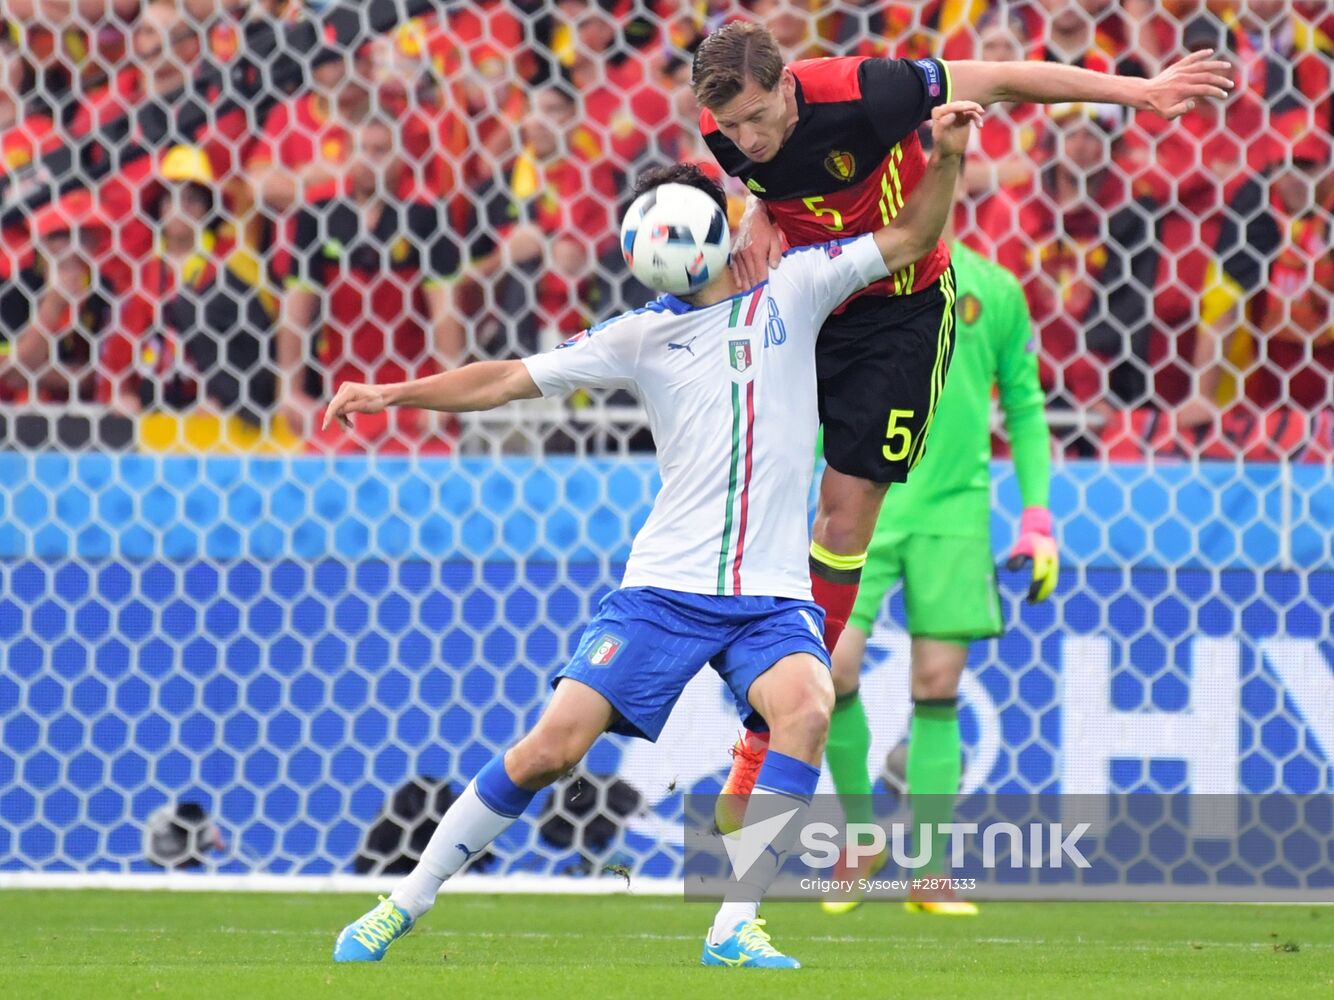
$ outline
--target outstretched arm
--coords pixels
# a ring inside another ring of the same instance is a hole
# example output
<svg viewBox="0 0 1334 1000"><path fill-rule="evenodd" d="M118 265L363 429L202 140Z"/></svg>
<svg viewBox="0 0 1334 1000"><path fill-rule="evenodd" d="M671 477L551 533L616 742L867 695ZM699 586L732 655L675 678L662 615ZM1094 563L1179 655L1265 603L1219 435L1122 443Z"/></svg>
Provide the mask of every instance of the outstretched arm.
<svg viewBox="0 0 1334 1000"><path fill-rule="evenodd" d="M1054 63L961 61L948 62L954 100L976 101L984 106L999 102L1063 103L1076 101L1115 104L1153 112L1172 120L1191 110L1199 99L1223 99L1234 86L1227 61L1212 59L1212 50L1196 51L1150 79L1102 73Z"/></svg>
<svg viewBox="0 0 1334 1000"><path fill-rule="evenodd" d="M1027 596L1030 603L1047 599L1055 589L1059 576L1059 555L1049 506L1051 446L1029 309L1018 281L1006 273L1002 282L992 278L984 288L991 296L986 305L999 336L996 364L996 381L1023 505L1018 535L1006 561L1012 571L1031 563L1031 580Z"/></svg>
<svg viewBox="0 0 1334 1000"><path fill-rule="evenodd" d="M982 108L972 101L956 101L937 108L932 112L934 150L923 177L893 223L876 231L874 237L888 271L892 274L927 255L936 245L952 210L955 188L972 124L981 122Z"/></svg>
<svg viewBox="0 0 1334 1000"><path fill-rule="evenodd" d="M467 412L493 409L513 400L537 398L541 393L522 361L510 360L473 363L454 370L406 382L378 385L344 382L326 409L322 426L327 429L336 418L351 428L351 415L358 413L378 413L391 406L407 406L446 412Z"/></svg>

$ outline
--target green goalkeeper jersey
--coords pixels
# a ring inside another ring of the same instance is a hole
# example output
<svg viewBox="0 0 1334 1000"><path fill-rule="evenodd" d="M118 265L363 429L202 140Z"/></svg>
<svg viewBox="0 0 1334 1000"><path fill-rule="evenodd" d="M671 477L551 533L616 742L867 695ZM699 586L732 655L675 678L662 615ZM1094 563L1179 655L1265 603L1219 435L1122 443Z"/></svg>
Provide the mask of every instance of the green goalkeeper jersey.
<svg viewBox="0 0 1334 1000"><path fill-rule="evenodd" d="M877 532L990 538L990 506L991 410L994 387L998 392L1024 506L1049 506L1050 444L1030 317L1020 284L1011 273L956 241L951 249L957 281L956 342L954 355L929 433L925 454L905 483L891 486L878 521Z"/></svg>

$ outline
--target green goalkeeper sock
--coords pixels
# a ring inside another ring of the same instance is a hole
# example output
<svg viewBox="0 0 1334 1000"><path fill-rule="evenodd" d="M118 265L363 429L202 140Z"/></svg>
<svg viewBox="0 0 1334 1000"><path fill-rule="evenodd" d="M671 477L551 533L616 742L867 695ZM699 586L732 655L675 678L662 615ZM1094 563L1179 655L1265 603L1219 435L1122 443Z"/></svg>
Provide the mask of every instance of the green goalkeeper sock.
<svg viewBox="0 0 1334 1000"><path fill-rule="evenodd" d="M952 822L955 801L961 785L961 742L956 698L915 701L906 768L907 785L912 799L915 823L931 823L938 830L938 824ZM920 870L923 875L937 875L943 873L948 865L950 837L935 833L932 838L929 862Z"/></svg>
<svg viewBox="0 0 1334 1000"><path fill-rule="evenodd" d="M826 754L834 784L842 803L846 819L850 823L871 823L873 816L871 801L871 782L868 765L871 735L864 708L855 690L835 701L826 749Z"/></svg>

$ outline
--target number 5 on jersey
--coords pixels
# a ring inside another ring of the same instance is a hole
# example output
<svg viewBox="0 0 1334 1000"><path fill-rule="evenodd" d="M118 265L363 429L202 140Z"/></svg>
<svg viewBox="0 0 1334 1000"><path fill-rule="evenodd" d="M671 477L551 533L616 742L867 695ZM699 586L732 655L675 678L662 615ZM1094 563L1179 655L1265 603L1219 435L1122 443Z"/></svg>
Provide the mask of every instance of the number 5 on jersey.
<svg viewBox="0 0 1334 1000"><path fill-rule="evenodd" d="M915 414L915 410L905 409L891 409L886 430L886 442L882 449L884 458L889 461L898 461L906 458L912 448L912 433L908 427L900 425L900 420L911 420Z"/></svg>
<svg viewBox="0 0 1334 1000"><path fill-rule="evenodd" d="M825 216L832 216L832 221L822 221L822 225L827 229L834 232L840 232L844 230L843 218L841 212L835 208L823 205L825 196L811 196L803 199L803 202L817 219L821 219Z"/></svg>

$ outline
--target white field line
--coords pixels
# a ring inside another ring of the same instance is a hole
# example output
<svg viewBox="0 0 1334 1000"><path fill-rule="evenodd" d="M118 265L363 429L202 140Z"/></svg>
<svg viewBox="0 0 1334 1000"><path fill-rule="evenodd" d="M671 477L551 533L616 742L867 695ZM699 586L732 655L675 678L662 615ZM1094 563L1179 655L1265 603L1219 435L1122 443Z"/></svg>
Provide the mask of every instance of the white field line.
<svg viewBox="0 0 1334 1000"><path fill-rule="evenodd" d="M18 889L107 890L209 892L388 894L400 879L396 876L231 874L182 873L102 873L0 872L0 890ZM586 878L532 875L476 875L462 874L443 883L442 894L509 895L516 894L585 896L684 897L684 885L679 879L635 877L629 880L610 874ZM1152 900L1152 904L1313 906L1334 906L1334 897L1317 901L1302 898L1217 901L1208 898ZM1143 891L1127 886L1121 890L1123 898L1086 901L1145 902L1135 896ZM1012 888L1013 898L998 902L1023 902L1027 887ZM1064 902L1043 899L1039 896L1034 901Z"/></svg>
<svg viewBox="0 0 1334 1000"><path fill-rule="evenodd" d="M150 891L387 894L400 879L396 876L378 877L352 875L305 876L300 875L159 873L87 873L0 872L0 889L104 889ZM589 878L518 875L489 876L464 874L448 880L441 889L445 894L472 893L482 895L521 894L681 896L684 888L679 880L644 878L634 878L628 888L625 879L612 875Z"/></svg>
<svg viewBox="0 0 1334 1000"><path fill-rule="evenodd" d="M1098 948L1115 951L1162 952L1190 948L1198 950L1241 949L1271 951L1278 941L1221 942L1206 939L1105 941L1082 935L1072 939L1059 939L989 936L971 937L966 943L1001 946L1032 945L1045 947L1064 946L1079 948ZM480 931L438 929L434 930L414 930L411 936L445 939L469 938L504 940L568 940L607 939L679 942L700 940L700 935L664 934L648 932L621 933L613 931L604 932ZM798 941L834 944L889 944L896 949L918 949L959 946L965 943L956 938L896 937L888 932L881 936L853 935L792 935ZM221 926L215 929L218 934L245 936L292 937L332 940L333 932L315 929L252 928ZM173 928L85 927L80 931L89 935L120 934L139 936L166 935L177 931ZM1304 940L1299 943L1302 950L1334 951L1334 942L1312 942Z"/></svg>

